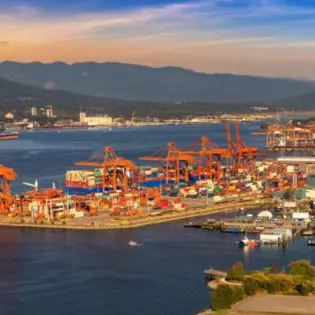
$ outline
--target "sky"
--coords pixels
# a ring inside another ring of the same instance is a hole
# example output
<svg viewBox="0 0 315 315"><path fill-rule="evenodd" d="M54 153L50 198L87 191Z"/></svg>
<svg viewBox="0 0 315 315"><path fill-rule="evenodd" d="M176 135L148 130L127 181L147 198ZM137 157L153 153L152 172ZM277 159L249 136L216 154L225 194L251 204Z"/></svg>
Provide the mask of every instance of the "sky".
<svg viewBox="0 0 315 315"><path fill-rule="evenodd" d="M315 0L0 0L0 61L11 60L24 62L39 61L46 62L63 61L69 63L89 61L134 63L158 67L165 66L178 66L202 72L236 73L267 76L315 79Z"/></svg>

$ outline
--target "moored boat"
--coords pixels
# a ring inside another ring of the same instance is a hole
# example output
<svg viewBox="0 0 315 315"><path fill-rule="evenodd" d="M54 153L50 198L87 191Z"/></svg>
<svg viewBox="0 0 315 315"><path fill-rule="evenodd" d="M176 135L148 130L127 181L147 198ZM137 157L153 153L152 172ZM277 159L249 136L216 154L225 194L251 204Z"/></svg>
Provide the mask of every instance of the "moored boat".
<svg viewBox="0 0 315 315"><path fill-rule="evenodd" d="M3 140L9 140L18 139L19 137L19 133L17 132L11 132L9 133L0 133L0 141Z"/></svg>
<svg viewBox="0 0 315 315"><path fill-rule="evenodd" d="M220 231L226 233L245 233L245 230L243 228L233 227L225 227L227 228L222 227Z"/></svg>
<svg viewBox="0 0 315 315"><path fill-rule="evenodd" d="M307 241L307 245L310 246L315 246L315 239L310 239Z"/></svg>
<svg viewBox="0 0 315 315"><path fill-rule="evenodd" d="M236 244L240 246L257 247L261 244L260 243L258 240L249 239L246 235L242 240L236 242Z"/></svg>

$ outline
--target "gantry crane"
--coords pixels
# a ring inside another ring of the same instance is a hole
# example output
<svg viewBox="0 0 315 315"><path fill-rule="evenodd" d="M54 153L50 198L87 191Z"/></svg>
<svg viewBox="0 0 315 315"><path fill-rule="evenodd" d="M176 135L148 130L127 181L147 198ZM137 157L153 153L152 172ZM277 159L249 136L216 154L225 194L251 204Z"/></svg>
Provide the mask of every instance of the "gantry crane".
<svg viewBox="0 0 315 315"><path fill-rule="evenodd" d="M175 142L171 142L166 146L162 148L155 153L151 156L147 156L139 158L139 160L154 161L165 162L165 180L168 185L170 178L170 170L174 169L175 173L174 182L178 183L182 177L187 182L189 178L188 166L195 163L195 158L190 155L184 154L176 148Z"/></svg>
<svg viewBox="0 0 315 315"><path fill-rule="evenodd" d="M226 123L226 129L227 139L228 151L233 158L232 163L232 169L236 170L242 167L248 168L247 167L251 165L247 163L250 162L250 163L255 161L257 156L263 155L259 152L257 147L249 147L241 140L238 122L235 122L236 143L232 141L231 136L229 125L230 124Z"/></svg>
<svg viewBox="0 0 315 315"><path fill-rule="evenodd" d="M216 179L220 180L221 174L221 163L222 159L229 159L230 155L229 151L225 149L220 147L212 142L205 136L203 136L196 142L189 147L182 148L180 151L185 154L193 155L197 155L199 158L198 169L198 173L199 181L202 177L202 175L207 175L211 180L213 176L213 162L215 162L217 170L215 174ZM225 163L228 164L228 162Z"/></svg>
<svg viewBox="0 0 315 315"><path fill-rule="evenodd" d="M9 209L9 205L11 201L11 181L15 180L17 177L17 175L13 169L3 166L5 165L0 165L0 196L1 200L0 205L0 211L3 215L7 213Z"/></svg>
<svg viewBox="0 0 315 315"><path fill-rule="evenodd" d="M137 167L132 161L122 158L118 157L115 152L111 146L106 146L104 151L91 157L88 161L79 162L75 164L79 166L84 166L97 167L103 169L102 180L102 188L104 192L106 186L112 186L113 190L117 190L117 186L123 186L124 191L128 189L128 173L134 173L137 171Z"/></svg>
<svg viewBox="0 0 315 315"><path fill-rule="evenodd" d="M235 125L236 138L237 152L237 167L239 168L245 166L246 168L246 162L255 160L258 155L262 154L258 152L258 148L256 147L249 147L241 140L239 128L239 124L236 120Z"/></svg>

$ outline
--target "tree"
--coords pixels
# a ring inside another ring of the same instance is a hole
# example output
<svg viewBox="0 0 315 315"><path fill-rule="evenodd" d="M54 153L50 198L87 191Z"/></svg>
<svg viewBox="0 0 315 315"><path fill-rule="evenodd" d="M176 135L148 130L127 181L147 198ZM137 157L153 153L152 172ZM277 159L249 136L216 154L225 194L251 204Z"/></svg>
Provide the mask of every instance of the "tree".
<svg viewBox="0 0 315 315"><path fill-rule="evenodd" d="M246 295L255 295L259 288L258 284L253 277L245 277L244 282L244 288Z"/></svg>
<svg viewBox="0 0 315 315"><path fill-rule="evenodd" d="M219 310L224 310L230 308L233 302L233 293L231 288L229 285L222 284L218 285L217 290L213 291L211 297L212 305L212 309L216 311Z"/></svg>
<svg viewBox="0 0 315 315"><path fill-rule="evenodd" d="M230 280L242 281L244 278L244 268L242 263L241 262L237 262L228 270L227 275L227 279Z"/></svg>
<svg viewBox="0 0 315 315"><path fill-rule="evenodd" d="M299 276L305 278L313 278L314 268L311 264L310 261L306 260L298 260L290 263L289 268L290 266L290 274L297 276Z"/></svg>
<svg viewBox="0 0 315 315"><path fill-rule="evenodd" d="M212 305L212 309L216 311L219 310L223 310L228 309L235 303L242 300L244 297L244 290L242 286L232 286L224 284L220 284L219 286L218 284L217 290L213 291L211 297Z"/></svg>
<svg viewBox="0 0 315 315"><path fill-rule="evenodd" d="M299 284L295 287L295 288L298 293L303 296L308 296L309 294L309 289L307 285L303 283Z"/></svg>

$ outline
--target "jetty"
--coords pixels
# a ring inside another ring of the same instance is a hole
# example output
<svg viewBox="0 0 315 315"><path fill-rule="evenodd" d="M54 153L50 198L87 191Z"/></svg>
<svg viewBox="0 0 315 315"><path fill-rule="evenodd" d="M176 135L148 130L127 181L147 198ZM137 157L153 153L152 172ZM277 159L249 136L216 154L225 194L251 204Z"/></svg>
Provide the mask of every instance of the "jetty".
<svg viewBox="0 0 315 315"><path fill-rule="evenodd" d="M227 272L215 269L209 268L211 269L207 269L204 271L207 280L215 280L221 278L226 278L227 276Z"/></svg>

